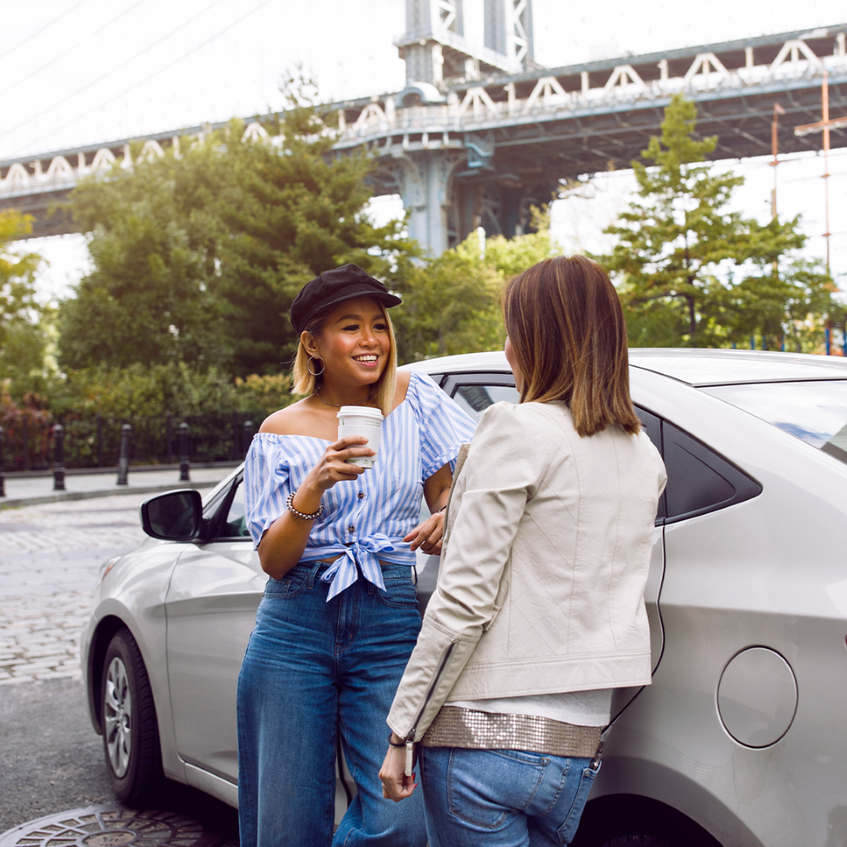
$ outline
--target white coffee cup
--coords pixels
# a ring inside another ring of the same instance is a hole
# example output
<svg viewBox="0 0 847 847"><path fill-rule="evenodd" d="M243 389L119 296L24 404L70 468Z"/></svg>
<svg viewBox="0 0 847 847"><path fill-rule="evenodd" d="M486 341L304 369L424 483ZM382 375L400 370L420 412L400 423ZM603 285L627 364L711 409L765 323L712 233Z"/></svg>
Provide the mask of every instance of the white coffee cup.
<svg viewBox="0 0 847 847"><path fill-rule="evenodd" d="M372 468L378 452L382 426L383 416L380 410L372 407L356 406L342 406L337 414L339 424L338 429L338 438L354 435L363 436L368 439L367 446L373 450L376 455L368 457L356 457L346 460L347 463L367 468Z"/></svg>

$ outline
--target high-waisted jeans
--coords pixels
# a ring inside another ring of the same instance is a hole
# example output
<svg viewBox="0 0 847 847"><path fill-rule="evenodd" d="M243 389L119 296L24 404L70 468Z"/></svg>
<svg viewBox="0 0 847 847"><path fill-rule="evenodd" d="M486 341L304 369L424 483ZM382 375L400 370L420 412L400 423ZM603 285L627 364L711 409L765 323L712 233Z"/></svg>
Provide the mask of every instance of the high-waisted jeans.
<svg viewBox="0 0 847 847"><path fill-rule="evenodd" d="M318 578L327 565L319 562L301 562L280 580L270 579L258 610L256 626L250 639L238 681L239 803L241 847L379 847L424 847L426 839L421 792L399 805L383 798L378 773L386 751L389 728L385 722L398 684L415 643L421 622L409 566L383 565L384 592L361 578L327 604L328 585ZM339 732L344 755L358 791L333 838L336 739Z"/></svg>

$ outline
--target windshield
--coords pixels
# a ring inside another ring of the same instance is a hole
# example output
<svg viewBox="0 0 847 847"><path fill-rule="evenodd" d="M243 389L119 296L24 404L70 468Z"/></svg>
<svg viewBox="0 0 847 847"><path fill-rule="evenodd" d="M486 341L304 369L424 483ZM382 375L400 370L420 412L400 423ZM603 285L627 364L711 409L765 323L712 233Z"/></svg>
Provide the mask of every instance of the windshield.
<svg viewBox="0 0 847 847"><path fill-rule="evenodd" d="M703 390L764 420L847 464L847 380L730 385L710 387Z"/></svg>

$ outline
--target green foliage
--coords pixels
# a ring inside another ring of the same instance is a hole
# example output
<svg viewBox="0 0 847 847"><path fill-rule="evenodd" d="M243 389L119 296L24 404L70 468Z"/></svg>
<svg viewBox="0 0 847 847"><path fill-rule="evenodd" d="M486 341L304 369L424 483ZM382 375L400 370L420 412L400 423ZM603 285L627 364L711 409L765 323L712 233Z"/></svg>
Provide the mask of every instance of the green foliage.
<svg viewBox="0 0 847 847"><path fill-rule="evenodd" d="M606 232L620 239L610 255L595 258L616 278L627 315L631 345L727 346L732 343L746 346L751 335L759 335L775 346L784 333L799 339L809 337L809 325L831 308L832 282L819 267L794 257L806 240L797 230L798 218L783 222L773 220L764 225L727 209L733 190L743 182L743 177L715 172L713 165L704 161L716 146L717 138L695 139L696 105L676 95L665 111L661 137L652 137L642 157L653 165L633 160L632 165L638 186L638 197Z"/></svg>
<svg viewBox="0 0 847 847"><path fill-rule="evenodd" d="M232 133L228 141L228 151L237 170L237 188L222 197L222 217L231 234L222 252L220 288L225 305L226 321L238 330L234 334L233 369L236 374L280 372L295 352L298 338L287 318L292 300L305 282L327 269L352 262L382 279L403 272L410 258L420 250L401 234L401 221L376 228L364 212L371 195L367 180L374 163L364 152L333 153L336 130L318 110L313 84L301 77L287 80L283 90L287 103L286 112L265 122L270 135L284 139L283 145L249 143Z"/></svg>
<svg viewBox="0 0 847 847"><path fill-rule="evenodd" d="M179 417L195 415L228 413L232 411L261 412L267 414L291 402L288 377L284 375L266 377L255 375L233 382L228 374L214 367L203 370L196 370L181 362L150 365L135 363L119 369L102 366L69 372L63 392L54 394L52 410L58 419L68 416L92 416L99 413L105 417L131 419L141 417L163 416L169 413Z"/></svg>
<svg viewBox="0 0 847 847"><path fill-rule="evenodd" d="M34 296L35 292L35 273L42 259L35 253L20 253L9 248L14 241L29 236L32 230L32 217L13 210L0 211L0 345L6 341L4 335L9 321L28 317L39 309Z"/></svg>
<svg viewBox="0 0 847 847"><path fill-rule="evenodd" d="M236 378L235 383L233 408L237 411L252 412L258 410L262 411L265 416L292 403L295 399L291 394L291 377L287 374L272 374L264 375L252 374L243 379Z"/></svg>
<svg viewBox="0 0 847 847"><path fill-rule="evenodd" d="M212 210L219 176L223 169L211 144L184 145L179 159L171 149L160 159L136 160L132 171L116 165L105 179L92 177L82 182L73 194L72 209L75 220L90 234L89 249L94 270L79 283L75 296L62 305L60 316L60 364L71 369L88 368L102 363L119 368L133 363L184 362L198 368L226 363L228 350L221 342L222 322L214 282L220 226Z"/></svg>
<svg viewBox="0 0 847 847"><path fill-rule="evenodd" d="M500 286L500 276L457 250L447 251L424 267L412 269L402 285L395 288L403 297L403 305L392 312L398 343L398 358L402 363L437 356L489 349L498 344L498 328L497 297Z"/></svg>
<svg viewBox="0 0 847 847"><path fill-rule="evenodd" d="M792 256L775 270L772 266L759 265L758 272L746 276L728 292L734 300L725 310L725 329L727 341L746 344L753 337L771 349L778 349L784 341L786 348L802 352L818 352L821 346L825 317L838 310L832 296L837 290L830 277L819 263Z"/></svg>
<svg viewBox="0 0 847 847"><path fill-rule="evenodd" d="M549 232L547 218L539 213L535 222L538 232L509 239L499 235L486 239L483 246L477 234L472 234L461 244L421 267L411 267L406 277L395 286L404 298L403 305L392 314L398 337L398 354L401 361L412 361L430 357L495 349L501 346L504 340L499 298L506 281L539 261L558 252Z"/></svg>
<svg viewBox="0 0 847 847"><path fill-rule="evenodd" d="M55 377L49 366L48 352L52 346L50 316L48 311L36 321L19 318L10 320L5 328L3 345L0 349L0 380L7 384L10 395L20 400L27 393L45 393Z"/></svg>
<svg viewBox="0 0 847 847"><path fill-rule="evenodd" d="M49 316L35 298L35 274L42 260L36 253L13 250L12 243L31 234L31 218L9 209L0 213L0 382L4 383L9 396L21 401L24 395L38 387L34 384L44 379L45 361L49 340Z"/></svg>
<svg viewBox="0 0 847 847"><path fill-rule="evenodd" d="M131 170L116 165L106 178L91 178L72 194L72 214L89 234L93 271L81 281L74 298L64 304L61 311L60 362L66 368L182 362L199 369L219 367L239 376L286 371L298 337L286 318L293 298L305 282L322 271L350 261L379 276L397 263L397 252L413 255L417 249L401 235L399 222L376 228L363 212L371 194L366 181L373 163L366 154L333 154L334 131L312 101L308 80L291 80L287 92L288 111L265 122L271 137L256 141L244 137L244 126L239 120L195 143L184 142L161 157L136 162Z"/></svg>

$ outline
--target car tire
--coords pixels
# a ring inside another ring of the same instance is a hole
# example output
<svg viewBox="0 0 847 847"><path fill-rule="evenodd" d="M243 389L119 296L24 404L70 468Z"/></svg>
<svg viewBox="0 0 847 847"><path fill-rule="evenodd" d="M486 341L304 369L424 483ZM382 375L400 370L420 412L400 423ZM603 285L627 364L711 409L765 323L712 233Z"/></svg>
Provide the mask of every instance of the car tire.
<svg viewBox="0 0 847 847"><path fill-rule="evenodd" d="M603 797L588 803L571 847L723 847L720 843L696 823L666 804L646 798L629 795Z"/></svg>
<svg viewBox="0 0 847 847"><path fill-rule="evenodd" d="M108 774L116 797L129 805L141 805L153 797L164 780L155 706L148 675L137 643L126 627L116 632L110 641L102 668L101 687L101 709L104 750Z"/></svg>

